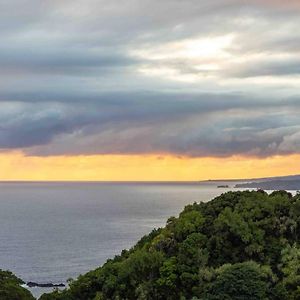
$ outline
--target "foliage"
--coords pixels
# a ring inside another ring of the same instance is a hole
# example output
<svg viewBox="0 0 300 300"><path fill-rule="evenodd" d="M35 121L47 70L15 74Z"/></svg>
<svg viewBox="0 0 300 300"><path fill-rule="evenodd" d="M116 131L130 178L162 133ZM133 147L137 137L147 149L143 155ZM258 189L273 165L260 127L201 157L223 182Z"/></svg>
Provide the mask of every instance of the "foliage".
<svg viewBox="0 0 300 300"><path fill-rule="evenodd" d="M240 300L244 299L253 300L260 300L267 299L268 283L266 279L268 279L268 275L257 263L253 262L245 262L241 263L224 265L215 271L217 275L216 274L216 278L208 288L209 290L205 296L206 299L215 300Z"/></svg>
<svg viewBox="0 0 300 300"><path fill-rule="evenodd" d="M0 299L3 300L32 300L34 299L30 292L21 286L22 283L23 285L23 281L18 278L14 275L11 272L7 271L0 270Z"/></svg>
<svg viewBox="0 0 300 300"><path fill-rule="evenodd" d="M235 299L239 300L246 299L255 300L274 299L287 300L300 299L300 247L299 243L300 207L300 195L293 196L285 191L274 192L269 195L262 191L228 192L207 203L196 203L187 206L178 218L171 217L164 228L152 231L149 235L144 237L131 249L123 252L112 260L108 260L103 266L80 277L71 283L68 289L41 296L41 300L128 300L135 299L180 300L202 299L200 300Z"/></svg>

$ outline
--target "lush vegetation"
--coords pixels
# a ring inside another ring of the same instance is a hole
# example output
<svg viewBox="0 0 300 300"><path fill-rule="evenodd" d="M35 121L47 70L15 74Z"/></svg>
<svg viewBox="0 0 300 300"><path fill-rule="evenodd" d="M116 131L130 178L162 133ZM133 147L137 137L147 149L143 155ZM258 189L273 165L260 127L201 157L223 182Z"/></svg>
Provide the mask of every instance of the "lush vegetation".
<svg viewBox="0 0 300 300"><path fill-rule="evenodd" d="M177 299L203 299L207 300L246 299L254 300L271 299L300 299L300 247L299 243L300 231L300 195L293 196L285 191L275 192L269 195L262 191L254 192L230 192L222 195L207 203L195 203L186 207L178 218L170 217L165 228L152 231L149 235L142 238L131 250L123 252L112 260L108 260L103 266L80 277L71 283L69 289L42 296L40 300L55 300L146 299L168 300Z"/></svg>
<svg viewBox="0 0 300 300"><path fill-rule="evenodd" d="M22 283L23 285L23 281L8 271L4 271L0 270L0 299L3 300L32 300L34 299L30 292L21 286Z"/></svg>

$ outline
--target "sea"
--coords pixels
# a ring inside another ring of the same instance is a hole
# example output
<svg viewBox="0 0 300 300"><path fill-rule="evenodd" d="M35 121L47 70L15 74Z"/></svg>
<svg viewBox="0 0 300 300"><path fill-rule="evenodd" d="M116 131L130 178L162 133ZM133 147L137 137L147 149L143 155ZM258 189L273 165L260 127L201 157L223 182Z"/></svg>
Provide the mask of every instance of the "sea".
<svg viewBox="0 0 300 300"><path fill-rule="evenodd" d="M70 278L74 279L80 275L103 264L107 259L112 258L123 249L129 249L142 237L155 228L164 226L169 216L177 216L181 212L185 205L195 202L206 202L219 195L234 188L234 182L213 182L176 183L167 182L161 183L149 182L145 183L75 182L0 182L0 268L4 270L10 270L26 282L31 281L41 283L65 283ZM29 289L37 299L42 293L52 291L48 288L35 288Z"/></svg>

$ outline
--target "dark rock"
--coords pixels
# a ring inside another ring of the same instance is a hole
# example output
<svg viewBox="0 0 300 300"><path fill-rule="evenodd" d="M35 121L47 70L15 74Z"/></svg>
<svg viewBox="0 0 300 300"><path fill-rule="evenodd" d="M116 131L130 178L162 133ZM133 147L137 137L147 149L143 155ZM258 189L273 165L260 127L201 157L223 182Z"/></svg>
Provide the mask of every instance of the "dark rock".
<svg viewBox="0 0 300 300"><path fill-rule="evenodd" d="M28 282L25 284L29 287L41 287L45 288L54 287L65 287L65 284L61 283L57 284L49 283L40 283L32 282Z"/></svg>

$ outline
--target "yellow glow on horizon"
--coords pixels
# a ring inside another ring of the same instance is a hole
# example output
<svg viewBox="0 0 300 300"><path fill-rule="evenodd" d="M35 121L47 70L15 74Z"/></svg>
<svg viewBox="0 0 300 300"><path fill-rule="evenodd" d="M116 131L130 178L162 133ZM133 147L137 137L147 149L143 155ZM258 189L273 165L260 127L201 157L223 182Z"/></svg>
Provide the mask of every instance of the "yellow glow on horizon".
<svg viewBox="0 0 300 300"><path fill-rule="evenodd" d="M65 180L92 181L193 181L211 179L252 178L295 174L300 173L300 155L278 156L261 159L245 157L217 158L205 157L207 158L196 158L178 157L167 155L112 155L70 156L53 156L45 157L25 156L20 152L0 153L0 180L35 180L42 181L44 180L55 181Z"/></svg>

